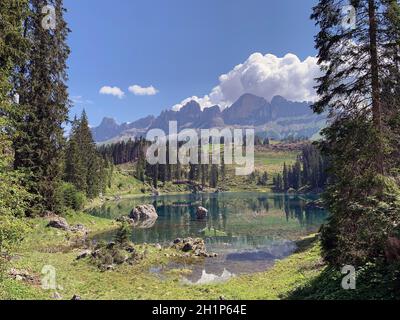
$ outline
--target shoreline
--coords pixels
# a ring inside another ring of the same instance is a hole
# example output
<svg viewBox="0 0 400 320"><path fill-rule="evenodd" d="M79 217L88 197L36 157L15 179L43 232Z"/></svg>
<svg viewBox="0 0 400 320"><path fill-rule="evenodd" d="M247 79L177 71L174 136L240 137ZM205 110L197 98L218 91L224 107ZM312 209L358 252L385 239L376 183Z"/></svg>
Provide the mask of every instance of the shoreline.
<svg viewBox="0 0 400 320"><path fill-rule="evenodd" d="M164 281L149 272L150 266L161 265L166 265L174 259L175 251L169 248L156 249L154 244L134 244L139 252L149 252L144 260L133 266L120 265L113 271L101 272L95 268L87 261L77 261L76 257L82 249L71 247L71 234L54 229L46 228L46 219L37 218L30 221L35 227L34 233L24 241L23 245L17 254L20 258L12 262L10 267L20 270L26 270L34 277L39 277L44 264L53 266L57 269L58 279L64 289L58 293L67 300L75 294L80 295L84 300L101 299L137 299L141 300L170 299L178 300L189 296L199 300L213 300L223 296L228 299L275 299L283 293L287 294L305 280L304 275L299 270L308 264L302 262L311 251L316 261L316 253L315 234L296 240L298 248L294 253L284 259L276 261L273 266L266 271L237 276L224 283L201 285L182 285L179 280L182 273L188 271L183 269L169 270L165 275ZM56 290L42 290L40 286L15 280L7 279L6 288L0 288L0 299L4 298L35 299L33 300L54 299L53 295ZM84 213L77 213L66 217L69 224L83 224L91 229L90 236L117 229L119 225L111 220L89 216ZM255 281L266 284L271 281L275 283L275 287L264 286L262 292L259 284L255 292L248 289L248 284ZM106 288L113 284L119 286L119 290L110 293ZM297 279L289 287L287 282L292 279ZM165 297L165 292L170 292Z"/></svg>
<svg viewBox="0 0 400 320"><path fill-rule="evenodd" d="M100 198L96 198L90 201L81 209L85 212L91 209L98 208L106 204L118 202L122 200L136 199L141 198L153 198L165 196L191 195L194 193L188 192L173 192L171 193L162 193L158 195L144 194L130 194L106 196L107 197L113 197L114 199L106 199L102 201ZM243 190L237 190L218 192L201 192L196 194L223 194L246 193L266 193L272 195L297 196L316 196L321 197L322 193L309 192L305 193L290 193L276 192L269 189L265 191L255 190L256 191ZM118 200L114 198L118 196Z"/></svg>

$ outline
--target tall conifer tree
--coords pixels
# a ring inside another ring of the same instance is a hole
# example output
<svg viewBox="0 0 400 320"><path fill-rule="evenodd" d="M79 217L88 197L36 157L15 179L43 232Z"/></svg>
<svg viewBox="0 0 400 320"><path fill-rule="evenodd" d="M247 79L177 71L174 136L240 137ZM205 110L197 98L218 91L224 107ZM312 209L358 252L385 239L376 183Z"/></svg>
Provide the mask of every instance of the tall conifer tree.
<svg viewBox="0 0 400 320"><path fill-rule="evenodd" d="M392 177L388 177L391 171L390 145L392 130L388 124L389 110L397 107L384 103L384 89L392 90L398 86L398 77L389 75L398 75L399 47L400 34L398 26L399 16L391 12L398 12L398 0L320 0L313 12L312 17L320 29L316 39L319 63L324 75L318 79L318 89L319 99L313 107L316 112L329 111L331 125L323 133L325 140L321 145L322 149L329 157L331 178L326 200L331 216L329 223L323 228L322 239L325 259L334 265L363 263L382 254L387 235L391 233L398 209L395 202L398 192L398 187ZM345 8L350 4L355 10L355 16L347 15Z"/></svg>
<svg viewBox="0 0 400 320"><path fill-rule="evenodd" d="M63 125L67 119L69 104L66 82L67 81L66 64L70 52L66 41L69 30L64 19L64 9L62 0L30 0L31 15L26 19L24 34L30 44L29 61L22 66L18 82L19 106L22 112L16 120L18 130L21 134L15 141L14 145L15 151L15 167L23 169L30 174L29 185L30 192L38 197L39 206L36 210L54 210L57 206L56 190L59 185L62 172L62 149L64 144ZM47 16L50 12L42 13L46 5L53 6L55 17L55 25L47 24Z"/></svg>

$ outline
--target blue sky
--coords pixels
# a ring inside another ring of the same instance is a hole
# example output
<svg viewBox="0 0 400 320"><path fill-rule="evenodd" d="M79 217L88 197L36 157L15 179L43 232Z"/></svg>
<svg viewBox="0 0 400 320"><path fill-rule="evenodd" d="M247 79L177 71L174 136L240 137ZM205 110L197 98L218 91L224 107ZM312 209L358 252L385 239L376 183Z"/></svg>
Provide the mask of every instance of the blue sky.
<svg viewBox="0 0 400 320"><path fill-rule="evenodd" d="M69 38L69 43L72 52L69 61L69 94L76 103L70 114L80 113L83 107L87 110L91 125L98 125L104 116L114 117L118 122L132 121L149 114L157 115L163 110L171 107L189 97L209 95L213 88L219 84L219 76L227 73L239 64L244 63L253 53L272 54L280 58L289 53L296 55L300 61L315 55L313 39L316 29L313 22L308 19L316 0L131 0L65 0L65 5L68 11L66 18L72 31ZM127 89L134 84L143 87L153 86L158 92L154 95L137 96ZM125 93L123 98L98 93L103 86L118 87ZM233 100L234 95L225 93L235 88L230 85L223 85L225 101ZM254 89L256 93L270 87L269 83ZM263 61L261 55L251 61ZM286 91L293 90L287 86ZM293 78L289 72L288 77ZM275 93L281 91L271 90Z"/></svg>

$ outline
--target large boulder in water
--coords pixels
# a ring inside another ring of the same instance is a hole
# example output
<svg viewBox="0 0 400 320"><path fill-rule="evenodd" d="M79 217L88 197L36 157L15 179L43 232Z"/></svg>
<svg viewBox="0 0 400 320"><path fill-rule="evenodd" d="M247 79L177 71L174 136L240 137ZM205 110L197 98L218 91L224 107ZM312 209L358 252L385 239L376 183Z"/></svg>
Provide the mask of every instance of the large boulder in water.
<svg viewBox="0 0 400 320"><path fill-rule="evenodd" d="M152 205L140 205L133 209L129 217L130 218L136 220L148 220L148 219L152 220L156 220L158 217L158 215L154 206Z"/></svg>
<svg viewBox="0 0 400 320"><path fill-rule="evenodd" d="M153 227L158 219L158 215L154 206L150 205L141 205L132 210L129 216L123 216L116 219L117 222L127 223L131 226L137 228L144 229L148 229Z"/></svg>
<svg viewBox="0 0 400 320"><path fill-rule="evenodd" d="M199 208L198 206L196 213L197 219L205 219L208 215L208 210L205 208L200 206Z"/></svg>

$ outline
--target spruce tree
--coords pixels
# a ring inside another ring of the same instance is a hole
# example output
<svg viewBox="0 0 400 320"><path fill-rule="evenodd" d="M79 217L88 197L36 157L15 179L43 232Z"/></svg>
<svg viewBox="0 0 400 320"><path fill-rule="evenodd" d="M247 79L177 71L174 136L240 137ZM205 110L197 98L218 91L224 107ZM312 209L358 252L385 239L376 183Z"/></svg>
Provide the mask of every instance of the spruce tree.
<svg viewBox="0 0 400 320"><path fill-rule="evenodd" d="M330 126L323 131L324 140L321 145L321 149L329 158L330 183L325 198L331 217L328 224L323 228L322 236L323 252L325 259L333 265L348 264L361 264L381 256L388 236L393 232L394 222L398 220L399 209L397 205L398 187L394 177L388 176L392 173L390 147L393 130L388 123L388 115L395 105L385 104L384 93L389 87L390 97L398 85L399 61L398 45L400 37L398 17L398 4L396 0L358 0L350 1L356 12L354 28L343 25L344 18L343 9L348 1L336 0L321 0L314 8L312 16L320 30L315 39L319 62L323 75L318 80L318 91L319 99L313 107L316 112L329 111Z"/></svg>
<svg viewBox="0 0 400 320"><path fill-rule="evenodd" d="M218 165L214 164L211 165L210 176L210 187L215 188L217 188L218 184L219 173L218 172Z"/></svg>
<svg viewBox="0 0 400 320"><path fill-rule="evenodd" d="M87 166L84 161L84 157L88 154L86 152L85 155L81 149L81 145L79 137L80 131L80 121L76 117L73 121L69 140L67 144L65 155L65 180L70 183L74 184L77 189L86 193L87 193Z"/></svg>
<svg viewBox="0 0 400 320"><path fill-rule="evenodd" d="M284 163L283 173L282 177L283 175L283 188L284 190L288 190L290 188L289 179L289 174L288 169L286 163Z"/></svg>
<svg viewBox="0 0 400 320"><path fill-rule="evenodd" d="M93 139L89 125L87 116L85 111L83 111L80 120L75 119L73 122L70 136L67 145L67 150L65 158L65 180L73 184L80 191L84 192L91 199L96 197L102 192L104 192L109 182L109 172L111 168L106 159L103 159L97 149Z"/></svg>
<svg viewBox="0 0 400 320"><path fill-rule="evenodd" d="M29 43L30 48L28 60L21 68L19 77L16 82L19 99L19 106L21 113L15 118L19 135L14 141L15 157L15 168L23 170L30 175L27 184L31 193L37 197L37 205L33 211L48 210L54 210L57 206L56 190L59 186L62 172L62 149L64 144L63 125L67 120L69 104L66 82L67 81L66 64L69 53L69 49L66 41L69 30L64 19L64 9L62 0L30 0L30 14L24 24L25 28L24 34ZM54 28L44 28L42 23L46 15L41 12L46 5L51 5L55 8L56 22Z"/></svg>
<svg viewBox="0 0 400 320"><path fill-rule="evenodd" d="M1 0L0 5L0 282L1 284L3 273L7 270L6 265L8 261L8 257L17 244L22 240L26 227L23 221L19 217L24 216L30 200L29 195L21 183L21 174L13 170L13 158L12 141L18 133L15 128L11 120L19 109L14 97L15 91L11 80L15 75L18 65L23 64L27 51L27 44L22 35L22 23L28 13L28 1Z"/></svg>

